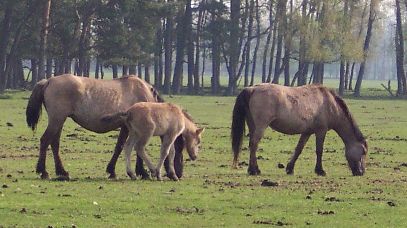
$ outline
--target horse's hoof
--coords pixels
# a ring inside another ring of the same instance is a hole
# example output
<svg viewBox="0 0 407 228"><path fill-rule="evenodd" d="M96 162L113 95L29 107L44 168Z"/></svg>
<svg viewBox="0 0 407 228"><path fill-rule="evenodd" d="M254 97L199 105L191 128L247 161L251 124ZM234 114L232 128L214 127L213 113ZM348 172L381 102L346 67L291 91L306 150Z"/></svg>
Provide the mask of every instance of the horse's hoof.
<svg viewBox="0 0 407 228"><path fill-rule="evenodd" d="M54 179L57 181L69 181L70 179L70 177L68 176L59 176Z"/></svg>
<svg viewBox="0 0 407 228"><path fill-rule="evenodd" d="M286 169L286 174L289 175L293 175L294 173L293 169Z"/></svg>
<svg viewBox="0 0 407 228"><path fill-rule="evenodd" d="M326 172L324 170L320 169L316 169L315 172L318 176L326 176Z"/></svg>
<svg viewBox="0 0 407 228"><path fill-rule="evenodd" d="M114 173L110 173L110 174L108 178L108 179L112 180L116 180L117 178L116 174Z"/></svg>
<svg viewBox="0 0 407 228"><path fill-rule="evenodd" d="M41 177L41 179L45 180L49 179L49 174L47 172L43 172L40 177Z"/></svg>
<svg viewBox="0 0 407 228"><path fill-rule="evenodd" d="M256 166L257 167L249 167L248 170L248 174L251 175L260 175L261 173L260 169Z"/></svg>

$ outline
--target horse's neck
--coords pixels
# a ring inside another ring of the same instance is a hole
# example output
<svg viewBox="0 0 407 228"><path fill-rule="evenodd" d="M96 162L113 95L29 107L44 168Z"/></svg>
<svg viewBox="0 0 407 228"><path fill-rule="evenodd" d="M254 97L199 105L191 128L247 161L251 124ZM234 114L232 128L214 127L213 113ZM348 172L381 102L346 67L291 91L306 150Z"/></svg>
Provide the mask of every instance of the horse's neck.
<svg viewBox="0 0 407 228"><path fill-rule="evenodd" d="M336 127L334 129L344 142L345 146L357 141L358 141L350 119L344 116L341 116L337 123Z"/></svg>

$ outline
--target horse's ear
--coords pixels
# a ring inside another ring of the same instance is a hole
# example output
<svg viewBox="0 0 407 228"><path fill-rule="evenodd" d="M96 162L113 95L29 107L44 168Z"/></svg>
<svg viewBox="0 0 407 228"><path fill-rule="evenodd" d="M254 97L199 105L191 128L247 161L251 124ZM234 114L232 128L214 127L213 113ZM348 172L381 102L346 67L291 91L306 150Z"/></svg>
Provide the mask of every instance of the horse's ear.
<svg viewBox="0 0 407 228"><path fill-rule="evenodd" d="M196 134L199 135L204 132L205 128L199 128L196 130Z"/></svg>

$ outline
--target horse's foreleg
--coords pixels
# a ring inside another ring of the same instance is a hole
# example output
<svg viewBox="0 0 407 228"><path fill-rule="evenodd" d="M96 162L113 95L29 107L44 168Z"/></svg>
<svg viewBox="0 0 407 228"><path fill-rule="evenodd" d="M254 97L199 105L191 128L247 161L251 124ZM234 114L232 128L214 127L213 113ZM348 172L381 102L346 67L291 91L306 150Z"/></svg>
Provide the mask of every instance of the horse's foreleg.
<svg viewBox="0 0 407 228"><path fill-rule="evenodd" d="M174 162L174 166L175 172L178 178L181 178L183 175L183 170L184 162L183 158L184 140L181 134L176 139L174 143L175 155Z"/></svg>
<svg viewBox="0 0 407 228"><path fill-rule="evenodd" d="M294 170L295 163L298 158L300 155L304 147L310 136L310 134L301 134L301 136L295 149L295 151L291 158L291 159L287 165L286 169L286 173L289 174L293 174Z"/></svg>
<svg viewBox="0 0 407 228"><path fill-rule="evenodd" d="M126 142L124 147L126 159L126 170L127 174L130 178L134 180L137 179L137 178L131 167L131 153L135 143L136 143L136 139L135 135L131 134Z"/></svg>
<svg viewBox="0 0 407 228"><path fill-rule="evenodd" d="M122 127L120 130L120 132L117 141L114 152L110 161L106 169L106 172L110 174L109 177L110 179L114 179L116 178L115 167L116 164L119 156L122 150L128 136L128 130L126 127Z"/></svg>
<svg viewBox="0 0 407 228"><path fill-rule="evenodd" d="M316 154L317 156L315 169L315 173L320 176L325 176L326 174L326 173L323 169L322 162L323 146L326 134L326 132L322 132L324 133L316 133Z"/></svg>
<svg viewBox="0 0 407 228"><path fill-rule="evenodd" d="M62 129L62 127L58 132L53 138L51 144L51 148L52 148L55 166L55 170L57 177L58 175L58 180L69 180L69 173L64 169L59 153L60 138Z"/></svg>
<svg viewBox="0 0 407 228"><path fill-rule="evenodd" d="M183 175L183 170L184 162L183 158L184 140L181 134L176 139L173 145L174 145L174 152L175 156L174 157L174 167L175 173L178 178L181 178ZM170 172L169 160L168 156L165 160L164 165L167 175L168 178L172 179Z"/></svg>

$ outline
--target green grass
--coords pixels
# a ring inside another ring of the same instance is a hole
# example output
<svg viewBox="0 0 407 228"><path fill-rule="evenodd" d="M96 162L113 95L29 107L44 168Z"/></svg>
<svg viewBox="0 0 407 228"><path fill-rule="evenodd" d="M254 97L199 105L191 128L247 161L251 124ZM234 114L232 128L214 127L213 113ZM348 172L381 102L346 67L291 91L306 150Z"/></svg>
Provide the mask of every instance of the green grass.
<svg viewBox="0 0 407 228"><path fill-rule="evenodd" d="M231 155L229 132L234 97L186 96L164 97L168 101L179 104L186 108L198 123L206 128L203 137L203 147L198 161L186 161L183 179L179 182L130 180L125 174L124 159L120 158L117 165L118 181L107 180L105 172L118 132L114 131L100 135L84 130L69 119L64 127L61 143L61 158L74 181L62 182L40 179L34 172L38 154L39 139L45 129L47 121L46 111L42 117L35 135L25 125L25 108L29 92L9 92L7 99L0 99L0 226L39 227L51 226L56 227L105 227L174 226L199 227L280 225L320 227L398 227L407 225L407 200L405 196L407 187L407 155L404 150L407 146L407 104L405 100L389 99L346 99L362 131L368 137L369 151L366 176L354 178L347 167L341 140L333 131L328 134L325 142L324 167L328 174L326 177L318 177L313 172L315 161L315 139L311 138L298 161L293 177L286 175L284 170L277 167L278 163L287 164L299 136L287 136L268 130L260 146L258 155L264 157L258 161L262 174L256 177L248 176L246 172L247 166L237 170L231 169ZM55 177L52 153L48 152L47 168L51 176ZM156 138L149 147L149 153L157 158L159 144ZM262 187L261 183L265 178L279 183L278 187ZM241 161L248 161L247 149L242 152ZM244 148L249 143L245 139Z"/></svg>

